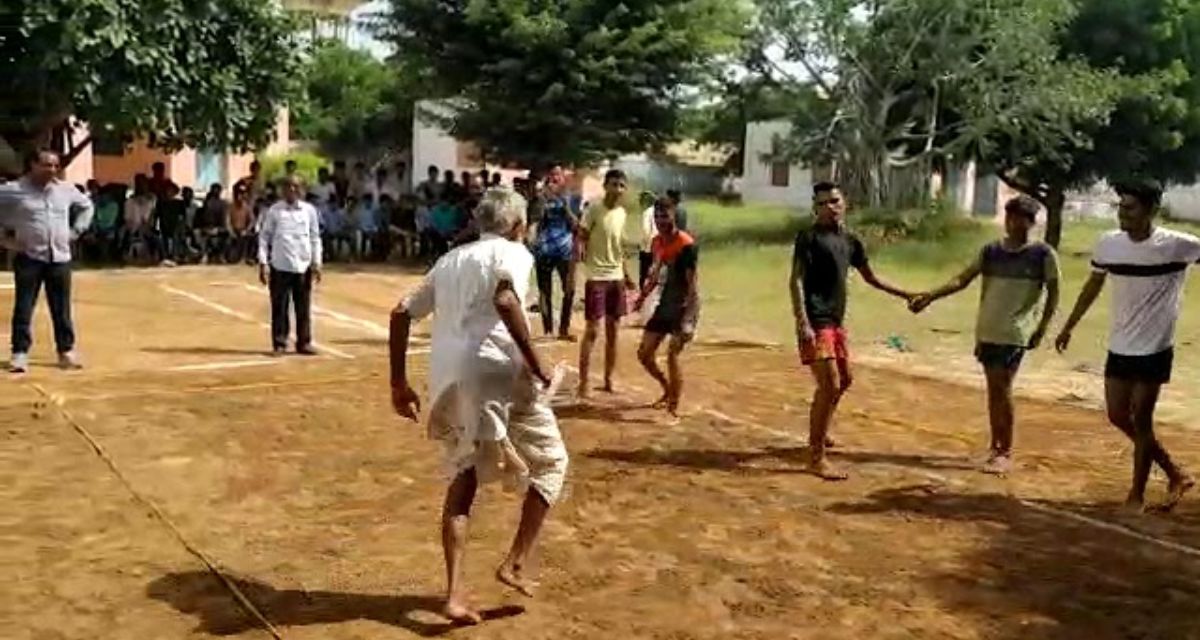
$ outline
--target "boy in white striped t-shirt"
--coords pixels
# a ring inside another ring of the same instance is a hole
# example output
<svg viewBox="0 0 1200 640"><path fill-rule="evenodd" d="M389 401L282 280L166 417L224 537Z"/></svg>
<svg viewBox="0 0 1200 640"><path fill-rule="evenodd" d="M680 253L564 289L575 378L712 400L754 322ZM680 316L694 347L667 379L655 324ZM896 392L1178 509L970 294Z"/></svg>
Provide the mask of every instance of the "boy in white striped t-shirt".
<svg viewBox="0 0 1200 640"><path fill-rule="evenodd" d="M1143 508L1145 490L1152 464L1157 463L1168 476L1168 497L1157 509L1169 512L1195 484L1194 479L1172 460L1153 432L1153 415L1162 385L1170 382L1176 321L1179 315L1187 268L1200 260L1200 238L1153 225L1162 197L1162 187L1154 182L1117 186L1120 230L1107 233L1100 240L1093 253L1093 270L1055 344L1060 354L1069 347L1072 331L1094 302L1109 276L1113 278L1112 317L1105 377L1106 404L1109 420L1135 442L1133 483L1125 505L1138 511Z"/></svg>

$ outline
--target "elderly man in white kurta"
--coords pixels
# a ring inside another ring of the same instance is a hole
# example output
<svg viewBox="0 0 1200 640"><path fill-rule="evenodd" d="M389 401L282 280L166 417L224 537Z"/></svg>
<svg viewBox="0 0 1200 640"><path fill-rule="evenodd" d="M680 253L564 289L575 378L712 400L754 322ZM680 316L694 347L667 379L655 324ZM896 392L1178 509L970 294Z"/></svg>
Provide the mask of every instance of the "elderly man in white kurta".
<svg viewBox="0 0 1200 640"><path fill-rule="evenodd" d="M481 616L469 606L462 584L462 568L470 509L479 483L502 481L506 487L526 490L521 520L507 558L496 571L496 579L529 597L535 584L526 576L525 565L549 509L561 494L568 458L549 400L554 387L533 348L524 308L534 259L524 246L526 202L511 190L488 191L474 215L482 233L480 240L458 247L441 258L421 283L392 313L390 329L392 400L398 414L416 421L420 401L408 382L406 360L411 321L434 315L429 382L431 405L428 429L430 437L444 443L448 474L453 478L447 493L442 522L448 584L445 616L457 622L478 623Z"/></svg>

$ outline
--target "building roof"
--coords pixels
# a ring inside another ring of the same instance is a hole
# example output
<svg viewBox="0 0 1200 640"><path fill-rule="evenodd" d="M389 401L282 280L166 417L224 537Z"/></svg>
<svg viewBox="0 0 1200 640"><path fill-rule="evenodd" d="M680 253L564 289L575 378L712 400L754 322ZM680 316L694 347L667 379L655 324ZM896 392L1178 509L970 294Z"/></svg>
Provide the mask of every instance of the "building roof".
<svg viewBox="0 0 1200 640"><path fill-rule="evenodd" d="M347 15L364 3L364 0L283 0L282 4L286 10L305 11L342 15Z"/></svg>

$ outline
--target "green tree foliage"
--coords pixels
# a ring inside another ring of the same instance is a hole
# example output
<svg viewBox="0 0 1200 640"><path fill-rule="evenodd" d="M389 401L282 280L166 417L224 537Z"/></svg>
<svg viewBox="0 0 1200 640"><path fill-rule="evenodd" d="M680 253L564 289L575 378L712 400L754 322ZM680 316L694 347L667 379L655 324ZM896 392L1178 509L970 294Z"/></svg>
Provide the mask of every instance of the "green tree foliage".
<svg viewBox="0 0 1200 640"><path fill-rule="evenodd" d="M49 143L59 144L70 159L88 140L64 140L62 135L71 116L87 121L93 134L118 136L147 135L156 144L170 149L184 145L249 150L269 143L279 110L293 90L298 66L291 23L275 4L258 0L39 0L26 2L5 2L0 5L0 63L5 68L0 77L0 134L18 151Z"/></svg>
<svg viewBox="0 0 1200 640"><path fill-rule="evenodd" d="M353 49L336 39L316 43L306 64L304 76L305 91L295 110L295 136L317 142L326 155L337 157L348 155L371 158L390 149L405 148L411 143L411 136L416 74L401 73L395 68L364 51Z"/></svg>
<svg viewBox="0 0 1200 640"><path fill-rule="evenodd" d="M1133 178L1153 178L1166 182L1191 184L1200 172L1200 3L1182 0L1090 0L1079 5L1079 12L1058 40L1062 56L1080 60L1094 68L1109 70L1113 75L1106 89L1117 92L1104 119L1066 119L1077 135L1051 140L1032 139L1017 129L1006 135L996 131L981 155L991 162L1010 185L1041 200L1049 209L1048 239L1056 243L1061 233L1061 214L1067 190L1103 179L1114 181Z"/></svg>
<svg viewBox="0 0 1200 640"><path fill-rule="evenodd" d="M615 153L658 148L676 135L682 107L688 103L690 89L703 83L726 56L737 52L749 7L741 0L443 0L393 0L384 35L414 67L428 69L426 77L437 96L452 99L457 111L444 122L455 135L475 141L489 158L536 165L551 161L588 163Z"/></svg>

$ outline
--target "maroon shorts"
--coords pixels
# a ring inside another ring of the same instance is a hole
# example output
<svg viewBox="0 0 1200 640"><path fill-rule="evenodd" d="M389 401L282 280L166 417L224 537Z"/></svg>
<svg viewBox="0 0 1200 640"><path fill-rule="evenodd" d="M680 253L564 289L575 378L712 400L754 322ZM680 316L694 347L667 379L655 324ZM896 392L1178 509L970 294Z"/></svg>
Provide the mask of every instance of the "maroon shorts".
<svg viewBox="0 0 1200 640"><path fill-rule="evenodd" d="M607 318L617 320L624 316L626 312L626 298L624 285L623 281L586 281L584 295L584 312L586 321L596 321Z"/></svg>

